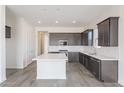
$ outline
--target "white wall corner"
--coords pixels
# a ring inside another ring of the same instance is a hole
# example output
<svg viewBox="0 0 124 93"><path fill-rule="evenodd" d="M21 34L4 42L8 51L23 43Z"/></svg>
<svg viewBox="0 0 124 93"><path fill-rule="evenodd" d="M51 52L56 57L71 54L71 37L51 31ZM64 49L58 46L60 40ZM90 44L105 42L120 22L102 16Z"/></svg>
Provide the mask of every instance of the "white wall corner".
<svg viewBox="0 0 124 93"><path fill-rule="evenodd" d="M5 54L6 56L5 51L5 6L4 5L0 5L0 83L6 80L6 59Z"/></svg>

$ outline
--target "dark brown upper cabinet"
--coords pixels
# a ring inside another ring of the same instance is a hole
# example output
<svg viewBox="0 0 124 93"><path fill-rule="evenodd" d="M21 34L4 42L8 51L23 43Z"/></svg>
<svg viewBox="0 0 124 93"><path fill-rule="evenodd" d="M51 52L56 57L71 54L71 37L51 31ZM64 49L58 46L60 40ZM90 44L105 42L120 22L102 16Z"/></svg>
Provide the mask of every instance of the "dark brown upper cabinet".
<svg viewBox="0 0 124 93"><path fill-rule="evenodd" d="M50 46L59 46L59 41L62 40L66 40L68 44L66 45L71 46L80 46L81 44L81 33L49 33L49 42Z"/></svg>
<svg viewBox="0 0 124 93"><path fill-rule="evenodd" d="M93 29L89 29L85 30L85 31L81 33L81 39L82 45L87 46L93 46Z"/></svg>
<svg viewBox="0 0 124 93"><path fill-rule="evenodd" d="M98 46L118 46L118 21L119 17L110 17L97 24L98 28Z"/></svg>

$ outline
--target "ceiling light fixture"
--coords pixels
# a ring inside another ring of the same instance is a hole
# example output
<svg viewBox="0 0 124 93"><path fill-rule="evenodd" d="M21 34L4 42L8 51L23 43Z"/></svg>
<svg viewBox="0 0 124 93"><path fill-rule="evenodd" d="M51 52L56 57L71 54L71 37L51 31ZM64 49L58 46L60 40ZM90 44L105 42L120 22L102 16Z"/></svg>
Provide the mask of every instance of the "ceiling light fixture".
<svg viewBox="0 0 124 93"><path fill-rule="evenodd" d="M38 21L39 25L41 22L42 21Z"/></svg>
<svg viewBox="0 0 124 93"><path fill-rule="evenodd" d="M74 24L77 22L74 20L71 22Z"/></svg>
<svg viewBox="0 0 124 93"><path fill-rule="evenodd" d="M59 23L59 21L55 21L55 23Z"/></svg>

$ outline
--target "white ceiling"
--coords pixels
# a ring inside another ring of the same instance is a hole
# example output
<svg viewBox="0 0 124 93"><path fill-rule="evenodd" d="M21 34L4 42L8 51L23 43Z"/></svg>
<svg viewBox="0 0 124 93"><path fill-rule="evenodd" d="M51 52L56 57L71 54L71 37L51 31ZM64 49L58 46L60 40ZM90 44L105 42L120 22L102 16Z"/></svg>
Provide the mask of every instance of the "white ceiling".
<svg viewBox="0 0 124 93"><path fill-rule="evenodd" d="M35 26L44 26L46 27L51 26L68 27L78 27L83 26L87 24L97 17L98 16L104 11L111 7L112 6L98 6L88 5L90 6L82 5L7 5L8 10L9 9L17 15L20 16L24 17L24 18ZM38 21L42 21L41 22L39 25ZM56 21L60 22L56 24ZM76 22L76 23L74 22L75 20ZM73 21L74 23L71 22Z"/></svg>

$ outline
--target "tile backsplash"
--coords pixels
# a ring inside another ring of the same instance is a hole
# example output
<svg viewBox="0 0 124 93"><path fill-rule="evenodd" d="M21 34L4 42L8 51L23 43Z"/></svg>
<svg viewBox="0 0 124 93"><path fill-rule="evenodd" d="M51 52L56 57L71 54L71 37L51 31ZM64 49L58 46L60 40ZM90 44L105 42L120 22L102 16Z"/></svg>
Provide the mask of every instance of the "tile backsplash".
<svg viewBox="0 0 124 93"><path fill-rule="evenodd" d="M90 51L91 53L93 49L94 50L95 48L95 50L98 55L102 55L110 57L118 58L119 54L118 47L105 47L97 48L85 46L86 47L82 47L85 48L83 50L90 53Z"/></svg>
<svg viewBox="0 0 124 93"><path fill-rule="evenodd" d="M51 52L55 51L54 52L56 51L63 50L68 50L70 52L78 52L83 49L83 46L49 46L48 51Z"/></svg>
<svg viewBox="0 0 124 93"><path fill-rule="evenodd" d="M64 50L68 50L70 52L75 52L84 51L90 53L94 52L94 51L99 55L101 55L111 57L118 58L119 54L118 47L102 47L98 48L90 46L49 46L49 52L54 51L58 51L62 49Z"/></svg>

